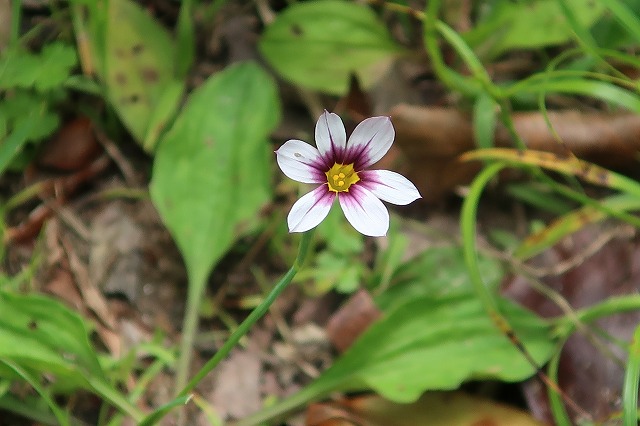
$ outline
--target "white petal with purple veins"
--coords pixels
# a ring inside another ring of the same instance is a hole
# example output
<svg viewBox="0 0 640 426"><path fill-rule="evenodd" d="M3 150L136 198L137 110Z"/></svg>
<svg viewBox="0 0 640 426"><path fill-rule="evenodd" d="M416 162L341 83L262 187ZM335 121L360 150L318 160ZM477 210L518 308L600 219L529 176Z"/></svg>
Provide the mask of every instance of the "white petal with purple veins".
<svg viewBox="0 0 640 426"><path fill-rule="evenodd" d="M327 217L335 197L335 193L329 191L326 185L321 186L301 197L293 206L287 218L289 230L291 232L305 232L315 227Z"/></svg>
<svg viewBox="0 0 640 426"><path fill-rule="evenodd" d="M415 185L403 176L395 172L384 170L369 170L358 173L362 181L358 183L367 188L377 197L382 200L398 205L405 205L410 203L421 197Z"/></svg>
<svg viewBox="0 0 640 426"><path fill-rule="evenodd" d="M362 186L356 185L351 187L349 192L341 192L338 197L340 205L347 219L356 230L365 235L377 237L386 235L389 227L389 214L386 208L378 198L370 191Z"/></svg>
<svg viewBox="0 0 640 426"><path fill-rule="evenodd" d="M297 140L289 140L276 151L277 159L278 164L284 174L294 180L305 183L321 183L326 181L326 177L320 168L322 165L322 160L317 149L303 141Z"/></svg>
<svg viewBox="0 0 640 426"><path fill-rule="evenodd" d="M346 144L346 132L341 118L336 114L325 111L319 119L316 125L315 132L315 140L319 151L323 158L327 159L331 159L332 163L328 166L332 166L337 159L343 155Z"/></svg>
<svg viewBox="0 0 640 426"><path fill-rule="evenodd" d="M360 169L366 168L376 163L387 153L393 142L395 136L395 132L393 126L389 117L373 117L364 120L357 126L351 135L347 144L347 154L348 162L355 162Z"/></svg>

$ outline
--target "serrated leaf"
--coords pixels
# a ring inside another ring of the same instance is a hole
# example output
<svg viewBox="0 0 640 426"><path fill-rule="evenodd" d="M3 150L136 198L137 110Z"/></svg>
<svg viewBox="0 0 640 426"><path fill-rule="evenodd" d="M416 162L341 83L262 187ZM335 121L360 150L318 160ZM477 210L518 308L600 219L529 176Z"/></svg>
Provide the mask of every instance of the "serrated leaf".
<svg viewBox="0 0 640 426"><path fill-rule="evenodd" d="M103 73L110 100L122 121L137 141L142 144L146 136L157 105L162 102L164 110L175 111L175 106L166 106L167 99L162 99L166 87L175 87L174 74L174 43L168 32L135 3L129 0L110 0L105 36L105 56ZM171 100L177 105L181 96L173 96ZM153 146L144 146L150 150Z"/></svg>
<svg viewBox="0 0 640 426"><path fill-rule="evenodd" d="M386 28L369 7L350 2L328 0L322 1L295 3L277 15L276 20L264 31L259 44L260 50L270 64L274 68L285 78L297 84L313 89L339 95L345 94L348 89L350 76L355 73L364 88L368 88L380 77L384 70L401 50L393 41Z"/></svg>
<svg viewBox="0 0 640 426"><path fill-rule="evenodd" d="M273 81L263 70L253 63L245 63L230 67L208 79L202 86L195 90L172 128L163 139L156 154L150 191L154 203L181 250L192 282L204 282L212 267L238 236L257 218L258 209L271 198L270 167L272 160L267 137L279 121L279 106L277 92Z"/></svg>
<svg viewBox="0 0 640 426"><path fill-rule="evenodd" d="M44 46L39 55L19 50L9 50L0 60L0 89L23 88L34 89L43 92L54 89L62 85L69 76L72 70L77 64L77 56L74 48L61 42L54 42Z"/></svg>
<svg viewBox="0 0 640 426"><path fill-rule="evenodd" d="M569 41L574 37L574 33L561 8L556 0L536 0L523 2L496 2L495 10L487 20L481 23L473 30L463 36L471 45L483 51L490 51L489 55L494 57L513 49L525 48L529 49L561 44ZM584 0L566 0L567 5L574 13L578 24L588 28L605 12L605 6L599 2Z"/></svg>
<svg viewBox="0 0 640 426"><path fill-rule="evenodd" d="M45 46L42 50L41 55L41 63L38 76L35 82L36 89L40 91L50 90L60 86L69 76L72 70L77 64L78 61L75 49L71 46L66 45L54 42Z"/></svg>
<svg viewBox="0 0 640 426"><path fill-rule="evenodd" d="M48 372L55 376L55 387L59 389L71 389L75 387L88 388L87 378L92 376L103 381L104 375L96 356L89 342L87 329L79 315L71 311L58 302L40 295L22 295L1 291L0 297L0 357L11 360L30 372ZM9 370L3 367L0 371L0 375L9 374Z"/></svg>
<svg viewBox="0 0 640 426"><path fill-rule="evenodd" d="M392 401L401 402L414 402L425 390L446 389L455 389L463 382L474 379L489 379L519 382L535 373L534 369L505 336L494 325L482 304L473 293L442 298L424 297L417 298L393 310L369 328L344 355L311 386L323 387L322 381L332 382L341 381L340 389L358 390L370 388ZM552 354L555 347L548 324L537 316L507 300L500 299L501 309L530 353L538 363L543 364Z"/></svg>

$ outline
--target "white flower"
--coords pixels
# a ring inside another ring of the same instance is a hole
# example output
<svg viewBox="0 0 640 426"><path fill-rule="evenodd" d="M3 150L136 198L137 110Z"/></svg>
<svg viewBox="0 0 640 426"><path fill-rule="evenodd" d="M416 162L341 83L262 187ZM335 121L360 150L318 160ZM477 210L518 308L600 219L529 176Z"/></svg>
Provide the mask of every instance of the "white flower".
<svg viewBox="0 0 640 426"><path fill-rule="evenodd" d="M346 218L357 231L367 236L385 236L389 227L389 213L380 200L399 205L406 205L421 197L415 186L403 176L395 172L384 170L365 170L381 159L387 153L393 142L395 133L389 117L374 117L366 119L357 126L347 141L344 125L338 115L325 111L316 124L315 135L317 149L302 140L289 140L276 151L278 165L286 176L301 183L320 184L317 188L300 198L293 206L288 216L289 232L305 232L317 226L327 216L334 201L337 197Z"/></svg>

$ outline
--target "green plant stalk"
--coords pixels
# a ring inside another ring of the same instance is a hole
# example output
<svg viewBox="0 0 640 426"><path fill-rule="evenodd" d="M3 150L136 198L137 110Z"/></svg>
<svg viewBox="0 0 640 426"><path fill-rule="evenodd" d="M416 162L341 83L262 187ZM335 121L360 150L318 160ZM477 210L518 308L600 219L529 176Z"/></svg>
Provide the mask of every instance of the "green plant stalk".
<svg viewBox="0 0 640 426"><path fill-rule="evenodd" d="M640 310L640 294L631 295L616 297L611 297L600 303L575 311L575 318L581 322L588 323L605 316L627 312ZM558 328L561 335L567 335L573 332L575 328L575 319L563 316L555 320L555 327Z"/></svg>
<svg viewBox="0 0 640 426"><path fill-rule="evenodd" d="M602 2L622 25L624 26L629 33L635 37L636 41L640 40L640 20L634 12L624 3L617 0L603 0Z"/></svg>
<svg viewBox="0 0 640 426"><path fill-rule="evenodd" d="M640 325L636 327L632 341L629 349L629 353L622 391L623 409L623 422L624 426L638 426L638 387L640 380Z"/></svg>
<svg viewBox="0 0 640 426"><path fill-rule="evenodd" d="M552 358L549 364L548 371L549 377L553 380L557 382L557 374L562 347L568 338L573 332L577 326L576 321L583 323L588 323L607 316L632 311L637 311L640 307L640 295L627 295L629 296L614 297L597 304L574 312L574 316L563 316L555 320L555 326L561 339L557 352ZM556 423L560 425L571 425L571 421L565 409L559 394L551 390L549 393L549 398L550 404ZM640 331L640 327L637 327L634 336L634 343L638 352L638 365L640 365ZM624 409L634 410L637 420L637 393L633 404L624 403ZM635 386L637 391L637 386L638 382L636 379ZM637 425L637 421L631 424ZM627 378L625 376L625 387ZM631 405L631 409L626 406Z"/></svg>
<svg viewBox="0 0 640 426"><path fill-rule="evenodd" d="M121 411L125 413L133 419L137 424L141 421L144 415L138 408L131 403L119 392L110 385L99 379L89 376L88 381L94 392L102 397L111 403Z"/></svg>
<svg viewBox="0 0 640 426"><path fill-rule="evenodd" d="M70 420L68 414L58 406L45 389L40 385L39 380L35 378L28 372L11 360L3 358L0 358L0 363L4 364L12 370L33 387L33 388L47 404L55 417L59 425L64 426L70 426Z"/></svg>
<svg viewBox="0 0 640 426"><path fill-rule="evenodd" d="M272 406L263 409L247 418L232 423L228 426L254 426L261 425L278 420L312 401L317 400L333 392L340 391L344 384L349 381L350 376L341 378L339 377L326 381L322 387L314 386L306 386L298 392Z"/></svg>
<svg viewBox="0 0 640 426"><path fill-rule="evenodd" d="M194 0L183 0L180 7L177 25L177 39L178 45L176 51L176 67L175 72L177 77L181 79L186 76L193 63L195 56L195 40L193 20L193 12Z"/></svg>
<svg viewBox="0 0 640 426"><path fill-rule="evenodd" d="M154 425L165 414L171 409L185 403L190 399L189 394L207 374L211 372L230 352L250 329L268 310L280 294L284 291L301 268L307 256L312 238L312 232L307 232L302 235L297 257L289 270L274 287L264 300L260 303L238 327L216 353L191 379L187 384L183 383L176 387L181 390L177 395L176 399L157 409L143 420L139 425L144 426ZM187 312L188 320L192 322L185 334L190 330L194 330L198 317L197 305L192 313ZM182 345L183 349L180 360L185 359L185 342L192 342L194 336L191 336L190 340L184 339ZM177 368L188 368L188 359L186 365L184 360ZM189 360L191 352L191 343L188 344ZM201 298L191 297L197 304ZM185 324L189 324L186 317ZM186 377L186 371L182 374Z"/></svg>
<svg viewBox="0 0 640 426"><path fill-rule="evenodd" d="M187 383L193 351L193 347L198 327L199 319L200 303L206 287L206 276L195 278L189 274L188 291L185 315L183 319L182 338L180 345L180 353L176 367L176 380L175 382L176 390L181 389Z"/></svg>
<svg viewBox="0 0 640 426"><path fill-rule="evenodd" d="M565 408L559 393L551 389L548 393L548 397L551 410L553 416L556 424L560 426L571 426L572 422ZM558 371L561 353L562 353L562 349L569 335L566 336L558 346L558 350L550 360L547 370L549 376L552 381L558 382Z"/></svg>
<svg viewBox="0 0 640 426"><path fill-rule="evenodd" d="M538 377L551 390L561 393L557 383L552 381L540 370L540 365L527 349L505 317L500 311L496 301L491 292L486 286L480 272L476 248L476 216L478 203L483 190L490 180L501 170L508 165L504 162L498 162L488 166L480 172L471 185L469 192L463 203L461 217L461 232L463 240L463 252L470 279L480 300L484 306L488 315L497 328L503 333L518 350L531 366ZM567 396L566 401L575 410L579 413L588 416L586 412Z"/></svg>
<svg viewBox="0 0 640 426"><path fill-rule="evenodd" d="M134 405L144 393L152 379L156 377L168 364L163 360L157 360L147 369L146 369L140 377L134 388L129 394L128 399ZM121 425L124 418L124 413L119 413L112 417L107 424L109 426L116 426Z"/></svg>
<svg viewBox="0 0 640 426"><path fill-rule="evenodd" d="M441 54L438 44L437 33L442 30L442 23L437 20L437 15L440 5L440 1L429 1L426 12L424 16L424 42L425 48L430 57L431 63L438 78L447 86L457 90L468 96L475 96L482 91L479 82L463 76L449 68L446 64Z"/></svg>
<svg viewBox="0 0 640 426"><path fill-rule="evenodd" d="M45 407L43 409L37 408L25 401L21 398L15 397L11 394L7 394L0 397L0 409L8 411L36 422L39 424L55 426L60 424L59 422L53 414L44 411Z"/></svg>
<svg viewBox="0 0 640 426"><path fill-rule="evenodd" d="M11 24L9 44L9 48L16 48L19 41L20 33L21 16L22 0L13 0L11 3Z"/></svg>
<svg viewBox="0 0 640 426"><path fill-rule="evenodd" d="M492 294L485 285L480 272L476 249L476 216L479 199L483 189L494 176L501 170L508 165L503 162L496 162L483 169L477 176L469 189L469 192L463 203L461 215L461 231L463 242L463 252L466 264L470 274L470 278L478 296L489 313L493 321L499 323L508 324L506 320L499 312L497 303Z"/></svg>
<svg viewBox="0 0 640 426"><path fill-rule="evenodd" d="M239 341L250 329L267 311L281 293L290 283L302 266L306 258L312 236L312 232L305 232L302 236L297 257L292 266L289 270L274 287L264 300L259 304L231 335L220 349L216 353L187 384L180 392L177 396L182 397L187 396L203 378L213 370L229 353L236 345Z"/></svg>

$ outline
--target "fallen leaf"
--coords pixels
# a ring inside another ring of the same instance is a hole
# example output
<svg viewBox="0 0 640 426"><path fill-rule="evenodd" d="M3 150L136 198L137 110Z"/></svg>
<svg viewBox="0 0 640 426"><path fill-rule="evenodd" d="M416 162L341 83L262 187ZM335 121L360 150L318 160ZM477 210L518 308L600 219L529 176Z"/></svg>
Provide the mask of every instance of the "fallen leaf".
<svg viewBox="0 0 640 426"><path fill-rule="evenodd" d="M344 352L367 328L381 316L381 313L370 294L366 290L362 289L350 297L350 298L341 308L332 315L327 325L327 334L330 341L340 352Z"/></svg>
<svg viewBox="0 0 640 426"><path fill-rule="evenodd" d="M45 143L40 152L37 159L37 163L40 167L44 167L60 171L74 171L85 167L98 156L102 149L95 136L91 120L85 117L79 117L68 122L49 140Z"/></svg>
<svg viewBox="0 0 640 426"><path fill-rule="evenodd" d="M400 404L391 402L380 397L371 395L346 399L331 403L312 404L307 411L306 426L422 426L539 426L543 425L528 414L515 408L480 397L460 393L430 392L425 394L413 404Z"/></svg>
<svg viewBox="0 0 640 426"><path fill-rule="evenodd" d="M622 237L619 233L594 253L588 248L604 234L611 231L600 225L591 225L564 239L552 248L537 256L528 263L529 273L537 275L541 284L559 293L573 309L586 307L614 296L637 293L640 275L640 246L627 235ZM590 327L579 331L569 338L563 349L559 370L559 384L569 397L596 419L607 419L621 408L620 404L626 354L616 345L602 339ZM553 301L534 290L523 276L516 276L505 282L503 289L505 294L545 317L560 315L564 312ZM633 312L611 316L595 321L594 326L619 340L629 341L640 319L640 312ZM528 402L536 416L548 422L552 422L547 396L531 381L524 387Z"/></svg>
<svg viewBox="0 0 640 426"><path fill-rule="evenodd" d="M468 184L480 168L479 163L461 163L457 161L458 155L478 147L473 137L472 116L454 108L420 107L400 104L391 109L391 116L396 132L396 141L405 156L409 166L408 175L417 186L427 201L437 201L447 194L457 185ZM549 111L549 118L562 143L557 141L545 122L543 115L537 112L524 112L512 114L515 129L529 149L566 155L570 152L579 158L610 168L629 170L637 168L638 162L635 154L640 148L640 117L635 114L582 113L575 111ZM494 146L513 147L509 132L499 123L494 134Z"/></svg>

